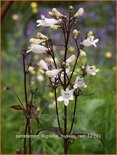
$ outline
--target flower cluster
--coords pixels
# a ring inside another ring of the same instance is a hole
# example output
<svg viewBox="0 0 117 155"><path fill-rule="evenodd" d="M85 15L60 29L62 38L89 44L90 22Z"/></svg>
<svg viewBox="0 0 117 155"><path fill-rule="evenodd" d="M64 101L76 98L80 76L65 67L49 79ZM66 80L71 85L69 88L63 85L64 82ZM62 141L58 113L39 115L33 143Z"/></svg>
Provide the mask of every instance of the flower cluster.
<svg viewBox="0 0 117 155"><path fill-rule="evenodd" d="M69 13L68 17L59 12L56 8L53 8L51 12L49 12L50 17L52 18L47 18L43 15L41 15L41 19L37 20L37 27L41 26L44 27L50 27L55 26L59 28L61 30L64 37L64 43L63 48L64 46L64 52L63 56L64 57L59 60L60 61L59 65L57 64L56 59L56 54L53 50L53 42L52 38L48 37L43 34L39 32L37 34L35 38L31 38L30 40L30 44L29 49L27 53L33 52L35 54L42 54L42 57L37 64L40 69L42 69L46 76L49 78L50 84L53 89L54 90L59 87L63 87L61 89L61 96L57 98L57 101L64 101L64 106L68 106L70 100L74 100L74 96L78 96L81 89L87 88L87 84L85 82L85 76L89 75L90 76L95 76L99 69L98 69L93 65L88 65L87 63L80 66L80 71L81 71L77 76L75 81L73 81L73 76L78 63L78 60L80 56L85 56L86 58L86 53L84 48L92 46L96 47L96 43L100 40L98 39L94 39L94 36L92 31L88 32L85 38L84 39L80 39L81 35L79 30L75 29L73 29L73 26L78 22L78 18L79 18L84 14L84 10L83 8L79 8L77 12L73 15L73 9L70 5L69 12ZM75 51L74 52L70 57L68 54L68 49L70 37L71 35L76 47L74 47ZM50 58L51 56L51 61L47 62L45 58L49 56ZM34 71L33 68L29 68L33 75Z"/></svg>

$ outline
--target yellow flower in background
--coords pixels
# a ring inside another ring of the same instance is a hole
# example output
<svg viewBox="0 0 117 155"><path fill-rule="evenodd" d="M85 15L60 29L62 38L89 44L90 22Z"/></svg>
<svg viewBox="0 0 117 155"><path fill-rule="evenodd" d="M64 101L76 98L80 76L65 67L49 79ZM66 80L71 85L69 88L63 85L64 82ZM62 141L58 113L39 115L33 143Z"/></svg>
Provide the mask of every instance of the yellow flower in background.
<svg viewBox="0 0 117 155"><path fill-rule="evenodd" d="M13 14L12 16L12 20L17 21L19 18L20 17L16 14Z"/></svg>
<svg viewBox="0 0 117 155"><path fill-rule="evenodd" d="M35 2L31 2L31 8L33 8L33 9L38 7L38 4Z"/></svg>
<svg viewBox="0 0 117 155"><path fill-rule="evenodd" d="M54 96L53 92L49 92L49 96L52 97Z"/></svg>
<svg viewBox="0 0 117 155"><path fill-rule="evenodd" d="M68 48L69 52L72 52L76 49L72 46L69 46Z"/></svg>
<svg viewBox="0 0 117 155"><path fill-rule="evenodd" d="M33 8L32 11L33 13L37 13L38 12L38 8Z"/></svg>
<svg viewBox="0 0 117 155"><path fill-rule="evenodd" d="M38 11L38 3L34 2L32 2L31 5L32 11L33 13L37 13Z"/></svg>
<svg viewBox="0 0 117 155"><path fill-rule="evenodd" d="M113 66L112 69L114 71L116 71L116 66Z"/></svg>
<svg viewBox="0 0 117 155"><path fill-rule="evenodd" d="M111 58L112 57L112 53L109 51L105 53L105 57L107 58Z"/></svg>
<svg viewBox="0 0 117 155"><path fill-rule="evenodd" d="M60 50L60 55L64 55L65 51L64 50Z"/></svg>
<svg viewBox="0 0 117 155"><path fill-rule="evenodd" d="M80 69L78 68L77 67L75 71L78 73L80 72Z"/></svg>

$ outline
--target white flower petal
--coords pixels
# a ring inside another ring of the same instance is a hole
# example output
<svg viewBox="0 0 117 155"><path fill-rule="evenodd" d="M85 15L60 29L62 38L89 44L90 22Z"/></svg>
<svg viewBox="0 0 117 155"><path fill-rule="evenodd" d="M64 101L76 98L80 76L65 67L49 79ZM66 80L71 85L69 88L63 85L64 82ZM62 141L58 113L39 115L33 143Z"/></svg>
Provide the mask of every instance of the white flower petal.
<svg viewBox="0 0 117 155"><path fill-rule="evenodd" d="M76 79L75 83L73 87L75 88L73 89L82 88L86 88L87 86L85 83L83 78L80 78L79 75Z"/></svg>
<svg viewBox="0 0 117 155"><path fill-rule="evenodd" d="M42 75L38 75L37 78L37 80L41 82L42 81L44 81L44 77Z"/></svg>
<svg viewBox="0 0 117 155"><path fill-rule="evenodd" d="M96 75L96 74L99 70L100 69L95 69L97 68L93 65L94 66L86 66L86 73L89 75Z"/></svg>
<svg viewBox="0 0 117 155"><path fill-rule="evenodd" d="M38 64L41 68L42 69L48 70L48 64L42 59L41 59Z"/></svg>
<svg viewBox="0 0 117 155"><path fill-rule="evenodd" d="M56 99L59 101L63 101L63 99L64 101L63 96L61 96Z"/></svg>
<svg viewBox="0 0 117 155"><path fill-rule="evenodd" d="M66 62L68 64L69 64L75 60L77 58L75 57L77 56L73 55L67 59Z"/></svg>
<svg viewBox="0 0 117 155"><path fill-rule="evenodd" d="M79 9L74 16L75 17L79 17L83 15L84 13L84 9L83 8L79 8Z"/></svg>
<svg viewBox="0 0 117 155"><path fill-rule="evenodd" d="M58 23L59 21L53 18L45 18L45 16L41 15L42 20L39 20L35 21L39 24L37 26L51 27L49 26L54 25Z"/></svg>
<svg viewBox="0 0 117 155"><path fill-rule="evenodd" d="M100 39L95 39L94 41L96 44L99 40Z"/></svg>
<svg viewBox="0 0 117 155"><path fill-rule="evenodd" d="M96 69L96 72L99 72L99 69Z"/></svg>
<svg viewBox="0 0 117 155"><path fill-rule="evenodd" d="M55 8L53 8L52 11L52 15L58 17L56 18L60 18L64 16Z"/></svg>
<svg viewBox="0 0 117 155"><path fill-rule="evenodd" d="M33 44L31 48L28 52L27 50L27 53L31 51L36 54L38 54L47 53L45 52L49 50L45 47L41 45L34 44L34 46Z"/></svg>
<svg viewBox="0 0 117 155"><path fill-rule="evenodd" d="M54 70L50 70L46 71L46 75L51 78L56 77L54 76L58 76L56 75L63 69L52 69Z"/></svg>
<svg viewBox="0 0 117 155"><path fill-rule="evenodd" d="M88 36L90 37L86 37L88 38L84 40L81 44L87 47L94 45L96 47L97 47L96 44L99 40L100 39L95 39L94 41L94 36Z"/></svg>
<svg viewBox="0 0 117 155"><path fill-rule="evenodd" d="M69 100L67 99L64 100L64 105L67 106L68 106L69 102Z"/></svg>
<svg viewBox="0 0 117 155"><path fill-rule="evenodd" d="M62 88L61 91L61 95L63 96L65 92Z"/></svg>
<svg viewBox="0 0 117 155"><path fill-rule="evenodd" d="M74 98L72 94L70 98L69 99L69 100L73 100Z"/></svg>

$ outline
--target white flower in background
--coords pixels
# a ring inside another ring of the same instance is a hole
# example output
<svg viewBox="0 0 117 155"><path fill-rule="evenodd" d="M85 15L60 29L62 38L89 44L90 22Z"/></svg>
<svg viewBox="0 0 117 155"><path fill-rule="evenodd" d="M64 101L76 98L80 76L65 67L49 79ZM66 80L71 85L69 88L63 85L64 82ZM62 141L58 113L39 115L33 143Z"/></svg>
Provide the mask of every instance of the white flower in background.
<svg viewBox="0 0 117 155"><path fill-rule="evenodd" d="M87 86L84 81L84 78L80 78L79 75L76 79L75 83L73 87L75 88L73 89L82 88L86 88Z"/></svg>
<svg viewBox="0 0 117 155"><path fill-rule="evenodd" d="M28 70L31 74L35 74L35 69L34 71L35 67L31 66L29 66Z"/></svg>
<svg viewBox="0 0 117 155"><path fill-rule="evenodd" d="M67 106L68 106L69 102L69 100L73 100L74 99L73 92L75 90L71 89L73 90L69 90L68 88L64 91L62 88L61 93L62 96L58 97L57 100L60 101L64 101L64 105Z"/></svg>
<svg viewBox="0 0 117 155"><path fill-rule="evenodd" d="M59 21L53 18L45 18L45 16L43 15L41 15L41 20L37 20L38 25L36 26L41 26L48 27L52 25L58 24Z"/></svg>
<svg viewBox="0 0 117 155"><path fill-rule="evenodd" d="M41 45L33 44L32 43L30 50L27 51L27 53L31 52L31 51L36 54L39 54L46 53L48 50L49 49Z"/></svg>
<svg viewBox="0 0 117 155"><path fill-rule="evenodd" d="M51 13L50 11L49 13L50 15L57 18L58 19L63 17L63 15L55 8L53 8Z"/></svg>
<svg viewBox="0 0 117 155"><path fill-rule="evenodd" d="M92 45L96 47L97 47L96 44L99 40L100 39L95 39L94 41L94 36L89 36L88 38L84 40L81 44L87 47L92 46Z"/></svg>
<svg viewBox="0 0 117 155"><path fill-rule="evenodd" d="M41 69L48 70L48 65L42 58L37 64L39 65Z"/></svg>
<svg viewBox="0 0 117 155"><path fill-rule="evenodd" d="M74 16L75 17L79 17L83 15L84 13L84 9L83 8L79 8L79 9Z"/></svg>
<svg viewBox="0 0 117 155"><path fill-rule="evenodd" d="M38 75L37 78L38 81L40 82L44 81L44 79L43 75Z"/></svg>
<svg viewBox="0 0 117 155"><path fill-rule="evenodd" d="M46 75L51 78L55 78L58 74L59 73L60 73L62 69L52 69L54 70L50 70L46 71Z"/></svg>
<svg viewBox="0 0 117 155"><path fill-rule="evenodd" d="M80 49L80 55L81 57L85 57L86 56L86 52L84 50Z"/></svg>
<svg viewBox="0 0 117 155"><path fill-rule="evenodd" d="M77 56L73 55L66 60L66 64L69 64L73 62L76 58L76 57Z"/></svg>
<svg viewBox="0 0 117 155"><path fill-rule="evenodd" d="M95 69L97 68L93 65L94 66L86 66L86 73L89 75L94 75L92 76L96 75L96 74L99 70L100 69Z"/></svg>

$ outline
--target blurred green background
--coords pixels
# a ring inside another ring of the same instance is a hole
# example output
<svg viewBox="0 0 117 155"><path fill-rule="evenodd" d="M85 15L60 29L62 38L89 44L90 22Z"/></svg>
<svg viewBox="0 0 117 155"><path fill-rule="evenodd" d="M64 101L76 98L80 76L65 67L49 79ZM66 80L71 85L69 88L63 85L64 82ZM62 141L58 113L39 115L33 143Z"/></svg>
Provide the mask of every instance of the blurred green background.
<svg viewBox="0 0 117 155"><path fill-rule="evenodd" d="M115 76L116 66L115 61L116 57L115 50L115 12L116 6L114 1L104 2L61 2L14 2L8 11L2 22L2 107L2 153L7 154L7 153L11 154L15 153L17 148L23 148L23 139L17 139L14 137L18 134L23 134L24 124L24 120L22 120L22 113L13 110L9 107L13 104L18 103L15 97L10 93L5 91L4 88L7 85L14 85L15 90L20 97L24 103L23 88L22 61L21 56L18 51L29 44L29 38L35 34L39 31L44 32L53 36L56 41L60 42L61 36L57 31L52 29L48 32L49 29L37 28L35 20L39 19L41 14L45 14L48 18L48 12L55 6L59 11L63 13L67 10L69 5L73 5L76 12L79 7L83 7L86 13L80 19L78 24L75 28L79 29L84 34L89 31L92 30L95 36L100 40L97 48L91 47L86 49L88 60L92 65L96 65L100 70L96 77L92 77L88 82L89 92L97 91L94 95L85 97L79 97L77 109L77 115L78 117L75 121L74 130L93 131L101 135L105 145L104 145L97 139L83 138L74 140L70 143L69 152L73 154L92 153L110 154L115 153L116 145L116 118L115 114L116 108L115 102L116 98L115 93ZM39 130L44 127L48 128L52 126L57 126L57 123L55 115L55 110L53 102L54 101L52 92L50 92L49 88L45 87L45 80L35 83L39 87L39 91L35 97L35 103L38 107L40 118L40 124L38 125L36 121L32 121L33 131L33 135ZM61 139L33 139L33 153L63 153L63 143ZM72 103L69 109L69 113L73 112L72 111ZM62 111L62 103L60 103L59 110ZM70 45L69 51L72 53L72 48ZM47 114L47 117L43 118L43 114ZM50 113L54 115L52 117L48 117ZM70 125L70 119L69 121L69 127ZM4 5L4 2L1 4Z"/></svg>

